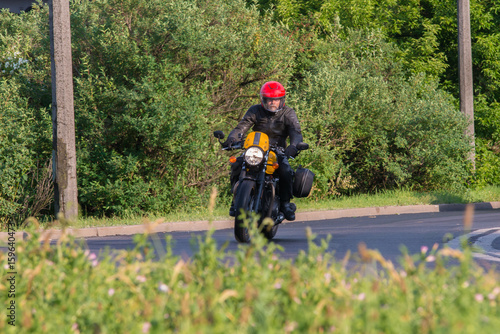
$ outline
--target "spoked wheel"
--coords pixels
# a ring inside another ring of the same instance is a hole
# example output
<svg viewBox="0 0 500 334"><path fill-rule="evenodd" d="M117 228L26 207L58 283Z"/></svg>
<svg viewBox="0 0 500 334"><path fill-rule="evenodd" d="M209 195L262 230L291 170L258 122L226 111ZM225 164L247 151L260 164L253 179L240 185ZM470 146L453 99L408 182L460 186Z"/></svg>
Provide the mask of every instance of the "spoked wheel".
<svg viewBox="0 0 500 334"><path fill-rule="evenodd" d="M235 206L236 212L234 230L235 238L238 242L245 243L250 242L250 236L248 230L244 225L244 220L240 218L242 213L242 209L246 214L246 217L249 218L249 215L253 201L253 197L255 190L255 182L249 180L245 180L238 186L237 196L235 200Z"/></svg>

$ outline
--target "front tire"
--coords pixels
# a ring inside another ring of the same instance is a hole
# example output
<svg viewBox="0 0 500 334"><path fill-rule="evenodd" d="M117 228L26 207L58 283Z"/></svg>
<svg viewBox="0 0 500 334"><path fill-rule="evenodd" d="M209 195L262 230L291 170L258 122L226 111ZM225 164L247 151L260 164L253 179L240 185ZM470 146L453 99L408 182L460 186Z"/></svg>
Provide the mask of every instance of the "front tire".
<svg viewBox="0 0 500 334"><path fill-rule="evenodd" d="M278 225L274 225L272 226L264 226L262 231L264 236L269 240L272 240L276 234L278 229Z"/></svg>
<svg viewBox="0 0 500 334"><path fill-rule="evenodd" d="M276 193L273 183L265 191L265 195L263 199L263 210L268 218L272 220L273 225L262 226L265 217L262 217L260 222L262 230L262 233L266 239L271 240L275 237L278 229L278 224L275 224L275 218L279 211L279 198L274 194Z"/></svg>
<svg viewBox="0 0 500 334"><path fill-rule="evenodd" d="M235 239L239 242L244 243L250 242L250 236L248 230L248 228L244 226L244 221L243 217L249 218L249 214L251 211L251 207L253 203L253 199L255 191L255 182L250 180L245 180L238 186L237 195L235 201L235 208L236 212L234 228ZM244 215L242 214L242 210L246 214Z"/></svg>

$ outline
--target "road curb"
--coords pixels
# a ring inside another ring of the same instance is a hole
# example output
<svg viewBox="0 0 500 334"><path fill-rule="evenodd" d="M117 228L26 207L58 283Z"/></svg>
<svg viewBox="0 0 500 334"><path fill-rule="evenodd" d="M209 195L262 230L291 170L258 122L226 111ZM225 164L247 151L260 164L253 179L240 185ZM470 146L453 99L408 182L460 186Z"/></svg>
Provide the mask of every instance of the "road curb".
<svg viewBox="0 0 500 334"><path fill-rule="evenodd" d="M162 232L195 231L203 231L212 228L217 230L222 229L232 228L234 223L233 219L228 220L183 222L153 223L149 224L118 226L102 227L80 228L69 228L65 230L66 233L80 238L139 234L147 232L153 232L158 233ZM464 211L468 204L438 204L435 205L388 206L350 209L345 209L305 212L297 212L295 222L355 217L405 214L460 211ZM61 229L50 229L48 230L40 230L42 240L52 240L60 238L63 232ZM473 203L475 210L491 210L500 209L500 202L483 202L479 203ZM28 236L28 232L18 231L13 235L16 240L24 239ZM0 232L0 242L6 243L9 238L8 232Z"/></svg>

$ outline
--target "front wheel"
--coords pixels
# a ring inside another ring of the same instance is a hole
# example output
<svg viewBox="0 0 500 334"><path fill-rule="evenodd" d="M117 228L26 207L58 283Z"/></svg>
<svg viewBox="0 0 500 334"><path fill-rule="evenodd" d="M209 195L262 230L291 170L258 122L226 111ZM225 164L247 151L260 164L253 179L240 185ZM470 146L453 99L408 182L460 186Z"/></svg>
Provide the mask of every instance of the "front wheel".
<svg viewBox="0 0 500 334"><path fill-rule="evenodd" d="M273 239L276 234L278 229L278 225L274 225L272 226L264 226L262 231L264 236L269 240Z"/></svg>
<svg viewBox="0 0 500 334"><path fill-rule="evenodd" d="M266 216L270 218L267 219L271 220L271 224L264 224L265 218L262 219L261 224L262 233L268 240L272 240L275 236L277 232L278 228L278 224L276 224L276 218L279 213L279 196L276 196L276 190L274 184L271 184L265 191L265 195L263 199L263 204L264 212L267 212Z"/></svg>
<svg viewBox="0 0 500 334"><path fill-rule="evenodd" d="M255 191L255 182L250 180L244 180L238 187L237 193L235 201L235 208L236 212L234 229L235 237L238 242L246 243L250 242L250 236L248 230L248 228L244 226L244 220L242 219L245 215L249 219L249 213L251 209L253 202ZM246 214L242 215L242 210Z"/></svg>

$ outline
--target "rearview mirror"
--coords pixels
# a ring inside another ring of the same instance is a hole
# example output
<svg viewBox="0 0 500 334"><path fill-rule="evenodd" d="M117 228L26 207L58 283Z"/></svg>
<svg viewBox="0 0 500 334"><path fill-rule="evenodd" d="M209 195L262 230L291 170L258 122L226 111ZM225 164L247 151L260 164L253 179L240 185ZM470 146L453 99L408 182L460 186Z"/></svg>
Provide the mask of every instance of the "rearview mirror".
<svg viewBox="0 0 500 334"><path fill-rule="evenodd" d="M213 137L220 139L224 139L225 136L223 132L219 130L215 131L214 131L213 135L215 136Z"/></svg>
<svg viewBox="0 0 500 334"><path fill-rule="evenodd" d="M298 150L305 150L309 149L309 144L303 142L299 142L301 143L298 143L296 147L297 147Z"/></svg>

